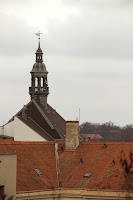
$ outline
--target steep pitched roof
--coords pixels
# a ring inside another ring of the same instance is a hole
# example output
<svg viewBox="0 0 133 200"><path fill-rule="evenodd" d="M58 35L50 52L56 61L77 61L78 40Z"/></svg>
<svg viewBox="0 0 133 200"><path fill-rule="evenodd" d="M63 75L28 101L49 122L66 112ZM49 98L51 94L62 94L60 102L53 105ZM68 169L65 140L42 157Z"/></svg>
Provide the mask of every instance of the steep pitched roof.
<svg viewBox="0 0 133 200"><path fill-rule="evenodd" d="M38 106L39 105L41 109L49 120L54 127L58 130L59 134L61 134L61 137L65 138L64 137L65 133L66 121L57 113L55 109L53 109L48 103L47 105L47 109L38 102Z"/></svg>
<svg viewBox="0 0 133 200"><path fill-rule="evenodd" d="M55 157L54 148L55 150L54 143L52 142L25 142L21 142L5 140L0 140L0 152L17 152L17 191L25 191L42 190L54 188L58 188L57 177L56 168ZM39 169L41 171L42 175L43 176L39 176L35 171L35 169Z"/></svg>
<svg viewBox="0 0 133 200"><path fill-rule="evenodd" d="M53 141L54 139L54 137L53 137L49 134L40 126L32 119L29 117L28 116L27 120L25 120L21 117L18 116L19 119L32 129L36 132L41 136L47 140L48 141Z"/></svg>
<svg viewBox="0 0 133 200"><path fill-rule="evenodd" d="M47 140L49 141L59 139L64 139L66 123L64 119L49 105L47 103L47 108L43 106L38 102L34 100L32 100L25 106L27 115L27 120L23 119L22 114L22 109L15 115L27 125ZM13 118L9 121L9 122L13 120Z"/></svg>
<svg viewBox="0 0 133 200"><path fill-rule="evenodd" d="M44 190L49 189L58 188L59 184L61 188L90 189L99 189L122 190L133 190L133 142L91 142L93 141L85 142L81 142L78 148L74 151L63 150L65 145L64 141L58 142L50 141L52 142L22 142L6 140L0 140L0 152L4 153L7 152L17 152L17 191L23 191ZM58 143L59 164L57 169L57 162L55 154L55 143ZM35 169L39 169L42 173L42 176L39 176L35 171ZM59 175L59 178L56 177Z"/></svg>
<svg viewBox="0 0 133 200"><path fill-rule="evenodd" d="M120 142L122 143L114 142L93 142L81 142L78 148L74 151L65 151L60 153L60 162L61 186L64 188L77 188L98 189L124 190L133 189L133 153L133 142ZM91 176L88 178L83 176L87 173L91 173Z"/></svg>

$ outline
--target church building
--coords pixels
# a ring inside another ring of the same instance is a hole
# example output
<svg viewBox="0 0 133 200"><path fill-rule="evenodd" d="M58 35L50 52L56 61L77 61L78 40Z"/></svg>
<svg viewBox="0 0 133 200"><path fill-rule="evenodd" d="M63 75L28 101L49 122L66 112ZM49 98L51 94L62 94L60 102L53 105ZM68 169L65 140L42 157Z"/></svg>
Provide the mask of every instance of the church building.
<svg viewBox="0 0 133 200"><path fill-rule="evenodd" d="M0 137L3 138L12 138L16 141L49 141L60 140L64 139L66 126L66 122L47 102L47 97L49 93L49 90L47 78L48 72L44 63L43 62L43 53L40 46L40 34L38 34L39 38L38 48L35 54L36 54L36 60L30 73L31 73L31 85L29 88L29 93L31 98L30 102L26 105L14 116L2 127L0 127Z"/></svg>

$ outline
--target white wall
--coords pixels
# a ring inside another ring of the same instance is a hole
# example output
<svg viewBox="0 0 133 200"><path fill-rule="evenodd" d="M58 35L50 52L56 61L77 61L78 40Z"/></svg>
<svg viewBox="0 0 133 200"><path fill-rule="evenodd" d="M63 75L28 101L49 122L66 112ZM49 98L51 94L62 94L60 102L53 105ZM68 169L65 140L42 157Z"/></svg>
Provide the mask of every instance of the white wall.
<svg viewBox="0 0 133 200"><path fill-rule="evenodd" d="M2 127L0 125L0 135L2 135Z"/></svg>
<svg viewBox="0 0 133 200"><path fill-rule="evenodd" d="M3 132L5 136L15 137L14 138L14 140L17 141L46 141L46 140L32 129L20 120L19 118L15 117L14 116L14 120L11 122L4 125L4 130L3 127L0 127L0 135L3 135Z"/></svg>
<svg viewBox="0 0 133 200"><path fill-rule="evenodd" d="M5 134L3 135L14 137L14 120L12 121L11 122L4 125L4 130L1 132L5 132L4 133ZM0 134L4 134L3 133L2 133Z"/></svg>
<svg viewBox="0 0 133 200"><path fill-rule="evenodd" d="M0 162L1 160L0 165L0 185L3 186L4 186L4 193L8 196L6 197L10 197L13 196L15 199L16 193L16 178L17 158L17 154L11 153L4 154L0 153Z"/></svg>
<svg viewBox="0 0 133 200"><path fill-rule="evenodd" d="M46 140L33 130L19 119L20 118L14 117L14 140L17 141L46 141Z"/></svg>

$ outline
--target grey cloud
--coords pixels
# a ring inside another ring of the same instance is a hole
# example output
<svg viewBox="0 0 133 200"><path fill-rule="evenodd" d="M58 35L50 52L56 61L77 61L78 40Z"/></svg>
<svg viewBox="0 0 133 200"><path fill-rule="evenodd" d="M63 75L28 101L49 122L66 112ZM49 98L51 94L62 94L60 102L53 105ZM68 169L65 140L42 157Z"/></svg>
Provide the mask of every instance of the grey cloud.
<svg viewBox="0 0 133 200"><path fill-rule="evenodd" d="M116 7L117 9L119 6L123 6L128 5L126 6L130 5L129 6L133 5L133 1L131 0L116 0L118 1L110 0L72 0L74 1L68 0L63 0L63 3L67 5L71 5L76 6L85 7L83 8L89 7L97 9L111 9Z"/></svg>
<svg viewBox="0 0 133 200"><path fill-rule="evenodd" d="M111 120L115 122L119 121L124 124L128 121L132 124L132 104L133 100L132 93L133 77L132 63L133 41L132 37L133 29L132 22L133 18L133 14L127 12L127 7L119 8L118 3L110 4L116 0L108 1L93 0L79 1L72 1L67 4L68 8L73 4L72 6L76 6L79 11L79 15L71 16L66 20L62 22L56 19L47 18L48 30L48 34L43 34L41 41L41 46L44 53L44 61L49 72L48 78L49 82L50 92L48 99L49 104L56 108L63 117L67 119L75 119L78 112L78 108L81 107L81 114L82 122L85 121L103 122ZM30 85L30 71L34 62L35 58L34 54L37 46L37 38L33 35L38 29L35 27L31 27L24 21L11 15L0 14L1 30L0 45L0 54L3 61L3 65L1 65L1 93L3 94L1 98L1 108L0 119L8 119L20 109L23 104L28 102L30 98L28 94L28 88ZM94 64L89 60L95 60ZM8 106L9 98L10 96L10 105ZM10 93L4 92L10 90ZM105 59L109 60L104 63ZM126 61L131 61L130 64ZM117 61L114 65L115 59ZM100 5L106 5L104 7Z"/></svg>
<svg viewBox="0 0 133 200"><path fill-rule="evenodd" d="M125 59L123 58L131 59L133 50L133 38L132 40L133 27L132 25L133 15L124 16L122 12L118 12L119 10L115 11L115 13L108 12L105 10L102 14L101 12L96 14L92 13L88 11L81 16L75 17L71 17L68 21L64 23L54 20L50 21L49 30L49 34L48 34L45 42L48 53L68 55L71 56L76 56L99 57L107 57L118 58Z"/></svg>
<svg viewBox="0 0 133 200"><path fill-rule="evenodd" d="M62 22L56 19L51 19L50 16L47 20L48 24L48 33L42 37L41 45L45 47L47 54L60 55L93 57L95 58L104 57L127 59L131 59L133 50L133 38L132 40L133 29L132 22L133 18L133 14L129 13L128 12L126 16L121 10L117 9L113 12L113 10L109 12L105 9L101 12L102 11L96 11L88 6L84 6L88 3L87 2L91 3L94 1L83 1L83 8L78 7L77 3L82 1L76 1L76 5L80 12L79 16L69 16L69 20ZM1 32L0 43L1 43L0 52L1 54L10 55L23 55L27 53L33 52L35 48L34 44L37 43L36 38L31 36L36 32L37 28L28 26L25 21L22 20L11 15L10 16L0 13ZM105 1L99 1L101 2L105 3ZM98 1L95 1L97 5Z"/></svg>
<svg viewBox="0 0 133 200"><path fill-rule="evenodd" d="M3 55L11 56L15 55L23 55L28 53L32 51L32 49L34 49L35 37L31 37L36 31L36 29L27 25L26 22L12 15L8 15L1 13L0 14L0 22L1 26L0 39L0 54Z"/></svg>
<svg viewBox="0 0 133 200"><path fill-rule="evenodd" d="M133 6L133 1L131 0L123 0L119 2L124 5Z"/></svg>
<svg viewBox="0 0 133 200"><path fill-rule="evenodd" d="M25 0L21 1L15 0L9 1L11 0L3 0L5 1L2 0L0 1L1 5L13 4L16 5L18 4L21 5L26 3L30 0Z"/></svg>

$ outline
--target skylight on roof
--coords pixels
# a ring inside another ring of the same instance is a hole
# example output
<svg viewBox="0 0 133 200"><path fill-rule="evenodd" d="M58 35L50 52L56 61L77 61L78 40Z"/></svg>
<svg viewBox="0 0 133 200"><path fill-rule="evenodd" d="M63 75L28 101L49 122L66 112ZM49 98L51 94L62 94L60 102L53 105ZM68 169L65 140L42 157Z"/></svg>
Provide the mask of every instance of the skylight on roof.
<svg viewBox="0 0 133 200"><path fill-rule="evenodd" d="M85 177L89 178L92 174L93 173L86 173L82 176Z"/></svg>
<svg viewBox="0 0 133 200"><path fill-rule="evenodd" d="M35 169L35 172L40 176L42 176L42 172L38 169Z"/></svg>

